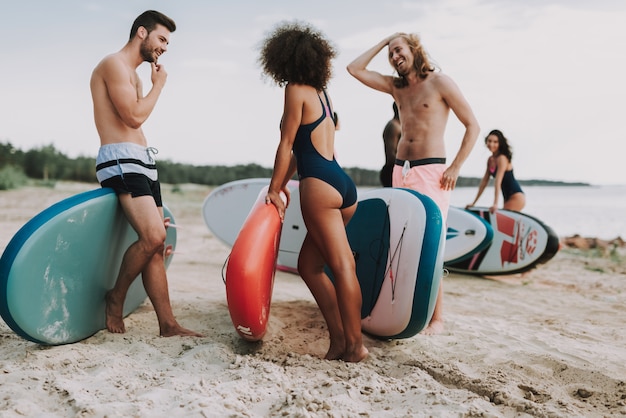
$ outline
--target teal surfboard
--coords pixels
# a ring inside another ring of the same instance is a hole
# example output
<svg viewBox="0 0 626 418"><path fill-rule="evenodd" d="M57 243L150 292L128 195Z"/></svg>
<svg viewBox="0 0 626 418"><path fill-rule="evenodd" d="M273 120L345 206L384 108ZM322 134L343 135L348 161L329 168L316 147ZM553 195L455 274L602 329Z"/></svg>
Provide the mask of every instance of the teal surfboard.
<svg viewBox="0 0 626 418"><path fill-rule="evenodd" d="M119 205L117 197L112 189L101 188L72 196L49 207L28 221L15 235L5 249L0 260L0 315L10 328L25 339L44 345L60 345L80 341L105 328L105 305L104 298L106 291L113 287L125 251L138 237L126 219ZM124 317L134 311L147 297L139 276L129 290L124 309ZM176 228L167 228L166 246L176 247ZM172 213L164 206L165 215L174 221ZM171 254L166 260L166 267L171 261Z"/></svg>

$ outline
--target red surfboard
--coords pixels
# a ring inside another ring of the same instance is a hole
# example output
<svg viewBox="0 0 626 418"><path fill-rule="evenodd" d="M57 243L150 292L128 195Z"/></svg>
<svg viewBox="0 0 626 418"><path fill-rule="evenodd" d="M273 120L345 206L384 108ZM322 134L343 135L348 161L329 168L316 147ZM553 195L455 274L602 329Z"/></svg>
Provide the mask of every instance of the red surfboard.
<svg viewBox="0 0 626 418"><path fill-rule="evenodd" d="M247 341L260 341L265 334L269 317L271 300L282 226L278 211L274 205L265 203L268 187L261 190L255 203L248 215L233 245L228 261L225 278L227 302L232 322L240 336ZM286 197L280 194L285 202Z"/></svg>

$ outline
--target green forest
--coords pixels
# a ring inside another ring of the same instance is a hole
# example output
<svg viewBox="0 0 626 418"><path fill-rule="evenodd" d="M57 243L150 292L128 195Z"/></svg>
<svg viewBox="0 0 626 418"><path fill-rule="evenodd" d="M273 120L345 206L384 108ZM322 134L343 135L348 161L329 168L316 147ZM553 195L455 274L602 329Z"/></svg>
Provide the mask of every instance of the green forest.
<svg viewBox="0 0 626 418"><path fill-rule="evenodd" d="M57 181L96 182L95 167L95 157L82 156L75 158L70 158L55 148L52 144L28 150L22 150L8 142L0 143L0 190L14 189L33 182L44 185L53 185ZM200 166L178 163L167 160L158 160L159 179L162 183L175 185L191 183L212 186L217 186L231 181L249 178L269 178L272 174L272 168L255 164L224 166L220 165ZM352 167L343 167L359 187L372 187L379 186L379 171ZM586 185L578 183L571 183L537 180L528 180L519 182L528 185ZM479 183L481 178L460 177L456 187L476 187Z"/></svg>

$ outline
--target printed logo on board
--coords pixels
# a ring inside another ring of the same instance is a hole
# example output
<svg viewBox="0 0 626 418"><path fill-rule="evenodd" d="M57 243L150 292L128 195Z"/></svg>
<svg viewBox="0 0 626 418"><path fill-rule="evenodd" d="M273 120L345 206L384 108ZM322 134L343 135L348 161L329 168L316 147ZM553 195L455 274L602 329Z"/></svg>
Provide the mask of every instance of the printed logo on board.
<svg viewBox="0 0 626 418"><path fill-rule="evenodd" d="M503 240L500 250L500 254L502 266L506 263L517 263L524 260L528 254L528 256L532 255L537 249L538 237L538 232L529 225L520 220L509 216L499 211L495 213L496 219L497 230L506 236L510 237L510 241Z"/></svg>
<svg viewBox="0 0 626 418"><path fill-rule="evenodd" d="M237 330L241 332L243 334L248 335L252 335L251 328L249 327L245 327L241 325L238 325L237 328Z"/></svg>

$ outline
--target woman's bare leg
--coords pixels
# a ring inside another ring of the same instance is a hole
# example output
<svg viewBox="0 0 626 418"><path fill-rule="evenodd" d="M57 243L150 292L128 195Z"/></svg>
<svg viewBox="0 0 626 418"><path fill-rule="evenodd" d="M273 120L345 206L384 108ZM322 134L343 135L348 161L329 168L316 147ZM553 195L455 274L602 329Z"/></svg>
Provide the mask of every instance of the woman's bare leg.
<svg viewBox="0 0 626 418"><path fill-rule="evenodd" d="M357 278L354 258L348 242L345 226L356 209L356 205L340 211L341 198L338 192L327 184L317 179L310 178L301 182L300 187L302 212L308 231L299 262L300 273L318 303L329 328L331 343L327 358L336 358L343 344L343 352L340 357L345 361L357 362L365 358L368 353L362 342L361 323L361 307L362 299L360 286ZM333 284L323 270L324 263L328 265L333 273L335 280Z"/></svg>
<svg viewBox="0 0 626 418"><path fill-rule="evenodd" d="M524 193L518 192L509 197L509 199L503 204L503 209L514 211L522 211L525 206L526 201Z"/></svg>

